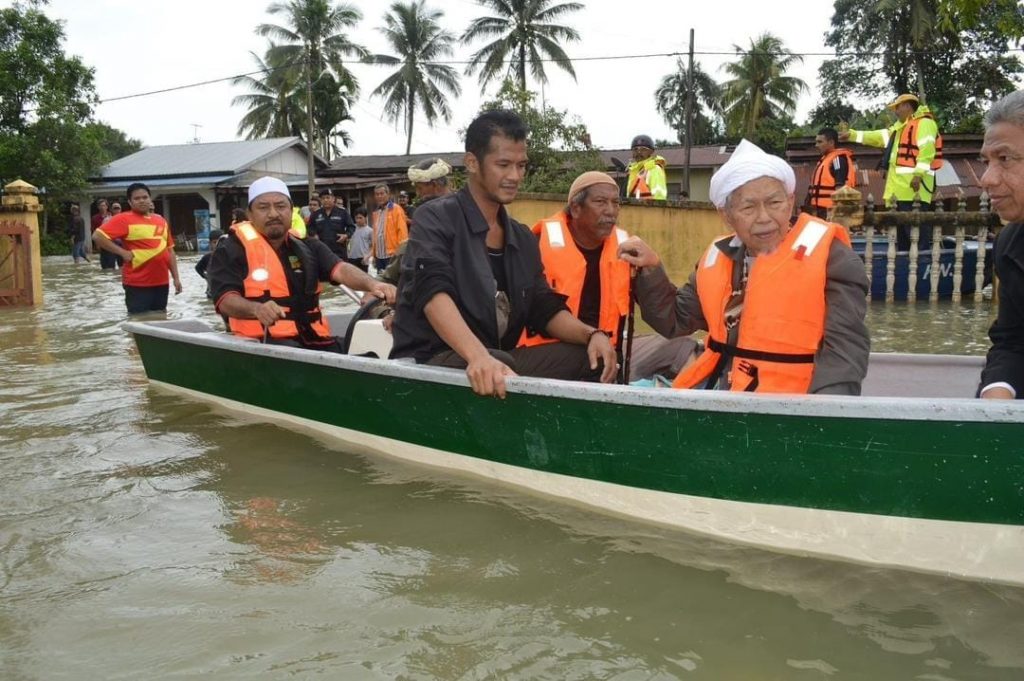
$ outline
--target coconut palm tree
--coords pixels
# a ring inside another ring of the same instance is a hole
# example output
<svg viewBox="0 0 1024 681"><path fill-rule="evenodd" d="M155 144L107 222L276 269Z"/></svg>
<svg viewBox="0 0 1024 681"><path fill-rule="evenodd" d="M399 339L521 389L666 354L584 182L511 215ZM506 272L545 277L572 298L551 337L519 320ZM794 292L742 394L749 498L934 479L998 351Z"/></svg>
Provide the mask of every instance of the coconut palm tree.
<svg viewBox="0 0 1024 681"><path fill-rule="evenodd" d="M716 129L716 124L722 113L721 102L722 90L718 83L703 70L699 62L694 62L692 75L681 59L677 59L676 70L663 78L655 93L656 107L667 123L676 130L680 143L685 143L686 129L685 112L688 95L692 92L694 106L692 124L693 137L691 144L711 143ZM711 112L709 116L704 110Z"/></svg>
<svg viewBox="0 0 1024 681"><path fill-rule="evenodd" d="M297 90L301 92L300 84L295 81L294 71L269 64L254 53L249 52L263 73L262 77L240 76L232 80L233 85L249 87L251 92L233 97L232 106L246 106L248 111L239 122L238 135L245 135L247 139L254 139L300 135L305 121L305 110L298 103L304 100L295 96Z"/></svg>
<svg viewBox="0 0 1024 681"><path fill-rule="evenodd" d="M784 75L794 64L802 62L802 57L792 53L784 47L781 39L769 33L764 33L751 41L749 50L733 45L740 58L736 61L723 66L732 79L722 84L724 91L723 104L728 134L755 138L759 123L764 119L776 119L794 114L798 95L807 90L807 86L800 78Z"/></svg>
<svg viewBox="0 0 1024 681"><path fill-rule="evenodd" d="M385 98L384 111L389 120L396 122L401 118L407 137L406 155L410 153L416 111L420 109L431 126L439 117L447 122L451 120L452 112L448 102L448 95L458 97L461 93L457 71L450 66L434 62L453 53L454 34L441 28L442 11L425 8L425 0L419 0L407 3L394 2L385 16L385 26L378 29L385 37L397 56L380 54L374 55L367 60L372 63L399 67L370 94Z"/></svg>
<svg viewBox="0 0 1024 681"><path fill-rule="evenodd" d="M346 118L350 101L358 95L358 81L345 64L345 57L364 59L369 55L364 47L351 41L345 32L355 27L362 18L360 11L350 4L333 4L328 0L290 0L286 2L274 2L266 8L270 14L283 16L288 25L260 24L256 29L257 34L274 40L267 52L267 62L278 64L304 89L308 116L312 115L313 121L307 121L307 127L314 128L309 133L311 147L329 157L332 129L323 129L328 122L317 116L317 111L325 105L324 97L330 98L329 90L323 86L328 83L339 101L327 103L335 109L344 109ZM314 91L321 92L318 105L314 106L312 95ZM331 119L337 124L338 115L331 115ZM326 79L325 83L317 84L322 79Z"/></svg>
<svg viewBox="0 0 1024 681"><path fill-rule="evenodd" d="M465 73L470 74L479 69L479 81L485 87L492 79L502 79L508 71L513 71L520 89L526 92L526 69L529 62L531 74L540 83L548 82L544 67L544 59L551 60L575 79L576 75L570 59L561 47L559 42L580 41L580 35L571 27L552 23L555 19L584 8L582 3L574 2L554 4L555 0L477 0L478 4L495 12L498 16L485 16L474 19L461 37L462 41L471 41L480 38L495 39L473 54Z"/></svg>

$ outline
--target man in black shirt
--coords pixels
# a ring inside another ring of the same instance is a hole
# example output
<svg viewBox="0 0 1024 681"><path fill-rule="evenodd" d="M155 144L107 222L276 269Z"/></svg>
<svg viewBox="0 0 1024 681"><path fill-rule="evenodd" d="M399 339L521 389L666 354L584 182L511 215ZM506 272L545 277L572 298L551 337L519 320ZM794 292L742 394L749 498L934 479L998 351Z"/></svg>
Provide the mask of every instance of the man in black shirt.
<svg viewBox="0 0 1024 681"><path fill-rule="evenodd" d="M217 312L226 317L233 333L277 344L338 352L342 349L319 309L320 282L345 284L355 289L366 291L389 302L394 302L395 287L375 280L351 265L342 261L323 244L315 240L306 241L288 236L292 213L290 194L285 184L277 178L263 177L253 183L249 190L249 222L235 225L231 235L213 254L207 274Z"/></svg>
<svg viewBox="0 0 1024 681"><path fill-rule="evenodd" d="M393 357L413 357L418 362L464 368L475 393L505 397L505 377L520 374L555 378L615 380L616 356L606 333L575 318L565 306L564 297L552 291L544 277L536 238L522 225L509 218L504 206L514 200L527 168L526 124L511 111L491 111L481 114L467 129L465 160L468 186L455 194L429 202L418 209L403 267L395 320ZM516 348L525 327L566 342L533 348Z"/></svg>
<svg viewBox="0 0 1024 681"><path fill-rule="evenodd" d="M349 212L344 208L336 205L336 198L330 188L320 191L320 200L322 207L311 214L308 226L308 238L312 240L317 239L324 243L337 257L347 259L347 243L355 230L356 226Z"/></svg>

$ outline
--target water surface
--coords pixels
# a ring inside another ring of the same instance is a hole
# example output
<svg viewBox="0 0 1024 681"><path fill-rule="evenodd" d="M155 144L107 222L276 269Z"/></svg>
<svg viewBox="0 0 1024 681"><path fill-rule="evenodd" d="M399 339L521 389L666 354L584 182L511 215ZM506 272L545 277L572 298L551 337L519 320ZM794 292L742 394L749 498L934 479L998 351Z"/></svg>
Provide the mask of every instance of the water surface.
<svg viewBox="0 0 1024 681"><path fill-rule="evenodd" d="M849 679L1024 679L1024 590L771 554L613 518L470 478L346 452L343 444L259 421L148 386L132 342L118 327L125 315L117 277L61 259L47 259L44 269L45 305L37 310L0 310L0 679L279 678L403 679ZM991 306L918 303L914 306L873 304L868 315L876 350L984 353ZM188 259L181 264L187 292L171 301L170 316L214 318ZM335 291L325 303L334 308L347 303Z"/></svg>

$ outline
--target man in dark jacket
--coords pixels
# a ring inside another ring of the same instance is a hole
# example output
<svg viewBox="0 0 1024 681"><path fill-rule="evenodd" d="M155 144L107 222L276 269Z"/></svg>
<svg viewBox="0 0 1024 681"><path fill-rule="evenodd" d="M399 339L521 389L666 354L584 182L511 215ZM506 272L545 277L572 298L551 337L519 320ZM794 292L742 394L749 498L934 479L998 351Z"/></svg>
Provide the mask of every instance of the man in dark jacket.
<svg viewBox="0 0 1024 681"><path fill-rule="evenodd" d="M986 131L981 152L986 168L981 180L981 186L991 196L993 210L1008 224L997 237L993 252L993 267L1000 283L998 315L989 332L992 343L981 377L979 396L990 399L1024 399L1024 90L1019 90L1008 95L995 104L985 116Z"/></svg>
<svg viewBox="0 0 1024 681"><path fill-rule="evenodd" d="M418 209L403 267L395 320L393 357L412 357L421 363L465 368L473 390L479 394L505 397L505 377L520 374L555 378L613 381L616 371L615 353L605 333L576 319L566 307L564 297L552 291L544 277L537 240L527 228L509 218L503 206L514 200L526 171L526 126L514 112L490 111L480 115L467 129L465 160L468 186L455 194L432 201ZM565 342L529 348L515 348L524 328L560 339Z"/></svg>
<svg viewBox="0 0 1024 681"><path fill-rule="evenodd" d="M328 246L333 253L343 260L347 260L348 241L354 232L356 227L352 217L346 209L336 205L336 199L331 189L327 188L320 192L320 201L322 207L311 214L308 224L308 238L318 239Z"/></svg>

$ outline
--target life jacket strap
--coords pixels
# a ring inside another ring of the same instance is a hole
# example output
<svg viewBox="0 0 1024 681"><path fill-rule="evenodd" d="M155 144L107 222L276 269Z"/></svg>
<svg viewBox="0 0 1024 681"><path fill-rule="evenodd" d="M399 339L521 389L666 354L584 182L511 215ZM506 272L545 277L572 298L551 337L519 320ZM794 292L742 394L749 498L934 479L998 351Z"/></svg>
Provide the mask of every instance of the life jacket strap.
<svg viewBox="0 0 1024 681"><path fill-rule="evenodd" d="M814 353L799 354L795 353L780 353L763 351L744 348L734 345L723 343L709 337L707 345L712 350L719 353L724 357L731 356L731 357L758 361L793 364L813 363L815 357Z"/></svg>

